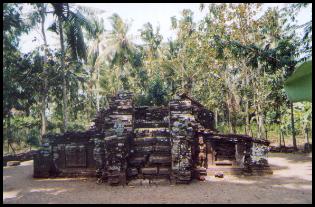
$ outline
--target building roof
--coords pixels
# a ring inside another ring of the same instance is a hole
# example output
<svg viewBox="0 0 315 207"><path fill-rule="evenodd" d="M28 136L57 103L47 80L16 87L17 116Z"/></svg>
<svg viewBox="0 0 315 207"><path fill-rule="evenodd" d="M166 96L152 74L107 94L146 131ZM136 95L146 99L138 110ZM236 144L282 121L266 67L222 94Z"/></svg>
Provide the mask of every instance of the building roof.
<svg viewBox="0 0 315 207"><path fill-rule="evenodd" d="M186 98L189 99L192 103L200 107L206 108L203 106L203 105L194 99L190 97L185 93L182 93L178 95L182 98Z"/></svg>
<svg viewBox="0 0 315 207"><path fill-rule="evenodd" d="M201 132L202 134L206 136L206 138L211 139L223 140L237 142L239 141L252 142L267 145L271 144L270 143L270 141L261 139L257 139L249 136L248 135L236 134L225 134L209 132Z"/></svg>

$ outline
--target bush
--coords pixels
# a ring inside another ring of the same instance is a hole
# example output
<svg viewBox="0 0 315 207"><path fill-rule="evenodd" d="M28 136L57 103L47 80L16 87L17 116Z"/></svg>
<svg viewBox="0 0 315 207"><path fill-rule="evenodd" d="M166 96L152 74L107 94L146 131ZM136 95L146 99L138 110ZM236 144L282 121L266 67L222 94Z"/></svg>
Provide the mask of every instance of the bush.
<svg viewBox="0 0 315 207"><path fill-rule="evenodd" d="M40 145L39 136L40 138L39 130L35 129L31 129L27 136L26 143L30 146L40 146Z"/></svg>

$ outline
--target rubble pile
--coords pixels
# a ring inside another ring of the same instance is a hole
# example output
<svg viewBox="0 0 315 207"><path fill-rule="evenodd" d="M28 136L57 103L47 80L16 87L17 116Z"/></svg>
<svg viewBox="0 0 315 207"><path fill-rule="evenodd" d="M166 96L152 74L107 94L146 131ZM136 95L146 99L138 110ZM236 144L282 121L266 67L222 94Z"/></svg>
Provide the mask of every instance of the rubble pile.
<svg viewBox="0 0 315 207"><path fill-rule="evenodd" d="M3 166L6 166L7 164L7 162L12 161L21 161L19 162L25 161L32 160L34 155L35 154L37 153L36 150L33 150L26 152L13 155L4 155L3 158Z"/></svg>

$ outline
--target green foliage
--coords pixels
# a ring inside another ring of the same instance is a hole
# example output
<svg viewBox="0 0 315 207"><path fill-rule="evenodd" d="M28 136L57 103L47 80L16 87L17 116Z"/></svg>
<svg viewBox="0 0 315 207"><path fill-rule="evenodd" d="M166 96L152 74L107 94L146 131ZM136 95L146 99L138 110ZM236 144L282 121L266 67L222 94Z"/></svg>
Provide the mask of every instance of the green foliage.
<svg viewBox="0 0 315 207"><path fill-rule="evenodd" d="M291 128L289 102L284 90L284 82L293 72L297 64L312 55L312 28L311 21L303 25L297 25L295 18L301 8L309 4L289 4L281 10L276 8L268 9L256 18L262 8L262 4L200 4L200 10L206 13L204 18L199 21L195 21L193 12L188 9L183 10L179 16L170 18L172 28L176 33L176 39L164 42L159 27L154 28L150 22L143 25L138 34L144 44L136 45L129 34L130 24L116 14L104 20L99 17L100 12L68 3L34 4L34 12L23 18L22 8L23 4L4 4L3 13L3 47L4 51L3 66L3 89L4 140L31 145L38 145L40 126L41 98L42 94L47 94L47 133L59 133L63 127L63 89L65 88L69 125L68 130L86 130L98 109L107 107L109 96L114 95L118 90L127 89L135 94L135 104L140 105L165 105L177 92L185 92L213 111L218 113L218 129L226 132L251 133L262 138L264 129L275 131L281 129L289 136ZM48 29L60 35L60 28L64 35L65 51L48 49L45 54L43 45L28 54L22 54L19 48L20 36L42 22L40 9L47 5L47 11L52 11L57 20ZM312 106L308 103L295 104L294 111L296 131L300 136L306 128L310 128ZM300 27L303 31L303 36L299 37L295 31ZM43 88L45 77L49 86L44 92ZM110 21L110 28L104 28L105 21ZM59 29L58 19L62 23ZM28 23L24 19L29 19Z"/></svg>
<svg viewBox="0 0 315 207"><path fill-rule="evenodd" d="M285 89L290 101L294 102L303 101L312 101L312 60L309 61L304 63L298 67L296 69L294 73L286 80L285 85Z"/></svg>
<svg viewBox="0 0 315 207"><path fill-rule="evenodd" d="M39 137L40 137L39 130L37 130L33 128L33 130L32 128L27 136L26 143L30 146L38 146L36 147L40 146Z"/></svg>
<svg viewBox="0 0 315 207"><path fill-rule="evenodd" d="M147 97L149 101L149 103L151 103L153 105L158 105L156 106L165 105L167 102L167 96L166 98L167 93L163 83L161 79L158 77L149 82L148 93L147 91L148 95Z"/></svg>
<svg viewBox="0 0 315 207"><path fill-rule="evenodd" d="M149 81L147 90L146 90L145 94L137 96L136 103L138 105L145 105L156 106L167 105L169 97L166 95L168 95L167 90L161 78L159 77L155 77L155 78L150 81Z"/></svg>

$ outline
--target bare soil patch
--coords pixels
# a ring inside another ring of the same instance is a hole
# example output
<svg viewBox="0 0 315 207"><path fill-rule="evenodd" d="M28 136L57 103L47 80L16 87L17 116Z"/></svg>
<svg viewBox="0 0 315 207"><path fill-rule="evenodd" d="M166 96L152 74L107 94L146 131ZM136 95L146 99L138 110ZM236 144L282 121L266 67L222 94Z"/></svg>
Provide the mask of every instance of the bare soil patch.
<svg viewBox="0 0 315 207"><path fill-rule="evenodd" d="M274 171L273 175L244 177L245 176L235 176L225 175L224 178L207 177L206 181L201 182L195 181L188 185L161 185L124 187L120 186L113 187L103 184L97 186L95 178L57 179L33 179L33 161L22 162L20 166L11 166L3 168L3 202L6 203L128 203L220 203L312 203L312 154L297 154L269 153L269 163Z"/></svg>

